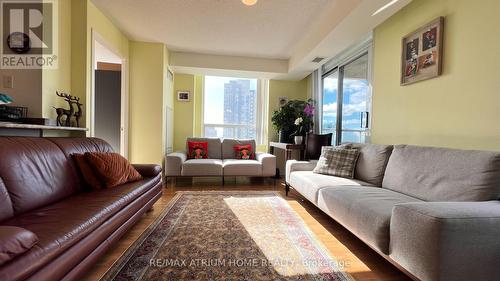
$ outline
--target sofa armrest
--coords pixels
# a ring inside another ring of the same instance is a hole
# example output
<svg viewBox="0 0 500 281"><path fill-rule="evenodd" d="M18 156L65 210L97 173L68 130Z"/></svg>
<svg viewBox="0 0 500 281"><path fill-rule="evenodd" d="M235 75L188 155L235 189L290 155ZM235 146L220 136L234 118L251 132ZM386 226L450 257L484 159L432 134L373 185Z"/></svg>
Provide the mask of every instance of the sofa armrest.
<svg viewBox="0 0 500 281"><path fill-rule="evenodd" d="M295 171L312 171L316 166L317 160L307 161L288 160L286 163L286 182L289 183L290 178L290 174Z"/></svg>
<svg viewBox="0 0 500 281"><path fill-rule="evenodd" d="M262 176L275 176L276 174L276 156L273 155L268 153L257 152L256 155L256 160L260 162L262 165Z"/></svg>
<svg viewBox="0 0 500 281"><path fill-rule="evenodd" d="M390 257L418 278L422 280L496 280L500 274L500 268L498 264L500 260L500 211L500 201L487 201L485 202L425 202L398 204L393 208L390 226Z"/></svg>
<svg viewBox="0 0 500 281"><path fill-rule="evenodd" d="M170 176L181 176L181 172L183 163L187 160L187 156L185 152L173 152L175 153L171 153L166 156L165 167L165 174L167 177Z"/></svg>
<svg viewBox="0 0 500 281"><path fill-rule="evenodd" d="M156 164L133 164L132 166L138 171L141 176L146 177L154 177L161 173L161 166Z"/></svg>

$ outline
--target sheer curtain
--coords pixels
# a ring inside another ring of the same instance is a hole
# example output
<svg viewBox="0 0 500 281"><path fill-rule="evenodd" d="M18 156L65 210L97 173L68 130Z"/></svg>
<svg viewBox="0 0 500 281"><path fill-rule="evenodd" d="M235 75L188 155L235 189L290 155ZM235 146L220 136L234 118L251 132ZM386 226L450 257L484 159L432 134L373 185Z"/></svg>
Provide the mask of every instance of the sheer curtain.
<svg viewBox="0 0 500 281"><path fill-rule="evenodd" d="M322 112L321 108L322 104L322 95L321 91L322 87L321 85L322 81L321 76L321 69L316 69L311 75L312 80L310 92L311 94L311 98L315 100L316 102L314 113L314 127L313 132L316 134L320 134L321 130L320 125L321 127L321 116Z"/></svg>

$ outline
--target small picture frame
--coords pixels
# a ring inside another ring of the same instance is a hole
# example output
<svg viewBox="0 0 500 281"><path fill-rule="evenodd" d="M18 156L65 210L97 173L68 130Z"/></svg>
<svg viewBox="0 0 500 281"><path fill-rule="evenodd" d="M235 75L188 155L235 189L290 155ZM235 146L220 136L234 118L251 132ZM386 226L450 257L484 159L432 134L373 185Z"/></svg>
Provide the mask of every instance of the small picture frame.
<svg viewBox="0 0 500 281"><path fill-rule="evenodd" d="M418 29L410 33L402 38L401 71L401 86L436 77L442 74L443 38L444 17L439 17Z"/></svg>
<svg viewBox="0 0 500 281"><path fill-rule="evenodd" d="M190 92L188 91L178 91L177 94L177 101L184 102L189 102L190 100Z"/></svg>

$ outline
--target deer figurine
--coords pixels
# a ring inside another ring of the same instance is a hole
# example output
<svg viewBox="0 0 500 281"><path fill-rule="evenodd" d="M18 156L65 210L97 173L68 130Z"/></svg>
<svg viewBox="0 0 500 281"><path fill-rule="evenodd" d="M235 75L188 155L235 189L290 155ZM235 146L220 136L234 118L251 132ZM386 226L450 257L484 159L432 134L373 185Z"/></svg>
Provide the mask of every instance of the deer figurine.
<svg viewBox="0 0 500 281"><path fill-rule="evenodd" d="M76 104L78 109L74 114L76 122L76 126L79 127L80 127L80 120L83 114L82 109L82 103L80 103L80 98L76 97L74 104Z"/></svg>
<svg viewBox="0 0 500 281"><path fill-rule="evenodd" d="M66 115L65 126L68 126L67 127L71 126L71 119L74 114L74 110L73 105L74 101L78 98L76 98L68 94L62 92L60 93L56 91L56 95L63 98L69 105L69 109L61 108L55 108L57 115L57 125L59 126L63 126L62 117Z"/></svg>

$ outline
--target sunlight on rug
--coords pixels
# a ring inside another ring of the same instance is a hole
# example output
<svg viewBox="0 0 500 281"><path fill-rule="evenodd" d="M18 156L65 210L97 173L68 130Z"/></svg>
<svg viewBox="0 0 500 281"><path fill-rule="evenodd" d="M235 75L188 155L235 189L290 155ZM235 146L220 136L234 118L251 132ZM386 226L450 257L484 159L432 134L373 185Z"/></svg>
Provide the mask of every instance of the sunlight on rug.
<svg viewBox="0 0 500 281"><path fill-rule="evenodd" d="M159 217L113 266L104 277L104 280L353 280L351 276L345 272L343 262L333 258L284 199L274 192L252 191L207 191L203 192L179 192Z"/></svg>
<svg viewBox="0 0 500 281"><path fill-rule="evenodd" d="M252 197L232 197L224 199L225 201L262 252L272 267L282 276L288 276L312 274L320 274L331 273L339 270L343 265L332 259L314 238L306 226L281 197L276 196L262 197L264 196Z"/></svg>

